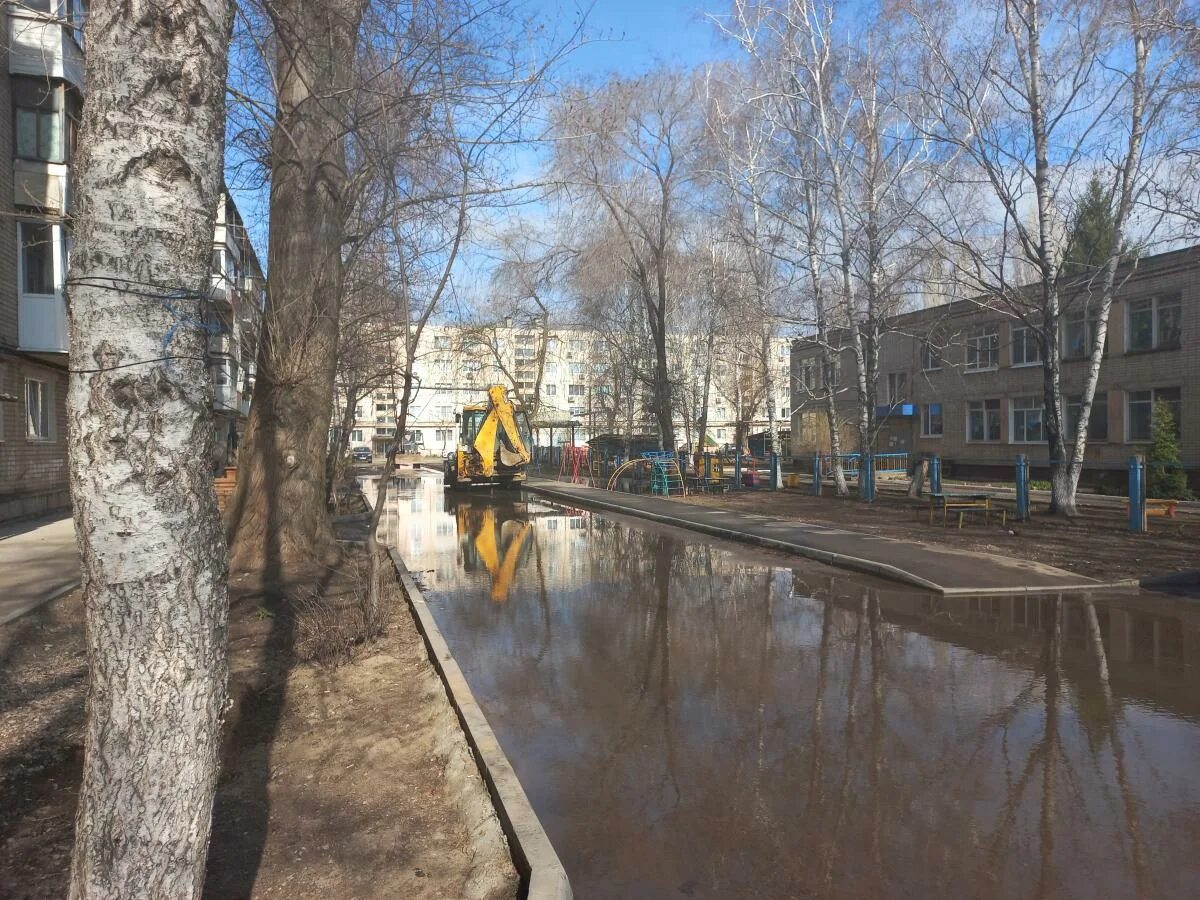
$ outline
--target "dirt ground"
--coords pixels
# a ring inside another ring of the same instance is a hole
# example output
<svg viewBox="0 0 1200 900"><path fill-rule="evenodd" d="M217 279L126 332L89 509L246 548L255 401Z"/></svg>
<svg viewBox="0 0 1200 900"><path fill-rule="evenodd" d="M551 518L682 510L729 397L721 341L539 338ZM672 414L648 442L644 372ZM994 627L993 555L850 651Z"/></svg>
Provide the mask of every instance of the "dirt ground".
<svg viewBox="0 0 1200 900"><path fill-rule="evenodd" d="M297 607L235 579L231 586L231 709L227 717L223 771L216 804L205 895L212 898L301 897L510 898L516 895L517 878L489 798L454 715L396 584L386 592L391 613L386 633L376 642L353 649L351 661L335 667L304 663L305 619L288 613ZM76 591L0 629L0 897L56 897L65 895L82 748L86 669L80 593ZM322 580L330 603L348 603L356 584L354 566L344 566Z"/></svg>
<svg viewBox="0 0 1200 900"><path fill-rule="evenodd" d="M865 533L1027 559L1106 581L1147 578L1200 568L1200 521L1196 518L1151 518L1149 534L1135 535L1128 532L1125 518L1118 512L1090 514L1070 520L1047 516L1035 503L1031 522L1003 526L993 517L991 525L985 525L979 516L968 516L961 531L953 525L944 529L939 520L929 526L925 503L883 494L872 504L861 503L852 495L841 499L828 490L819 498L795 489L775 492L749 491L721 495L689 494L687 502L822 524L832 524Z"/></svg>

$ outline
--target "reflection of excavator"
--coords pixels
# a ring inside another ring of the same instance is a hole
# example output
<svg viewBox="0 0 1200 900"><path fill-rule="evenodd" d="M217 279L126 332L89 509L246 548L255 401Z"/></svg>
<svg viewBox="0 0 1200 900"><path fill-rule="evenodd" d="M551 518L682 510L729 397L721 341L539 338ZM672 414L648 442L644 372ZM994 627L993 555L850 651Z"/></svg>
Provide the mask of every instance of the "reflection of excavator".
<svg viewBox="0 0 1200 900"><path fill-rule="evenodd" d="M490 596L493 602L502 603L507 600L520 562L533 528L532 521L515 517L515 509L511 507L477 506L467 502L460 502L454 505L457 528L464 555L465 566L469 572L475 563L481 563L491 578Z"/></svg>
<svg viewBox="0 0 1200 900"><path fill-rule="evenodd" d="M530 460L528 419L507 397L507 391L501 384L488 387L486 404L472 404L465 406L460 416L461 430L456 452L447 456L445 464L445 488L466 487L472 485L495 485L511 487L525 480L527 466Z"/></svg>

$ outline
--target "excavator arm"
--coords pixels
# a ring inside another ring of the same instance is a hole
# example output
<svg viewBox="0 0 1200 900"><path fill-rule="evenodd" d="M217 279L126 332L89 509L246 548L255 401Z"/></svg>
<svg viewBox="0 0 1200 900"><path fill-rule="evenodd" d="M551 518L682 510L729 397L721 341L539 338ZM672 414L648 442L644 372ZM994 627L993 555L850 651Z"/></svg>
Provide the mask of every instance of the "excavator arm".
<svg viewBox="0 0 1200 900"><path fill-rule="evenodd" d="M482 474L487 477L495 475L497 456L502 464L508 467L529 464L530 454L523 442L516 424L514 407L507 398L506 389L500 385L494 385L488 388L489 407L487 415L475 438L473 445L480 458Z"/></svg>

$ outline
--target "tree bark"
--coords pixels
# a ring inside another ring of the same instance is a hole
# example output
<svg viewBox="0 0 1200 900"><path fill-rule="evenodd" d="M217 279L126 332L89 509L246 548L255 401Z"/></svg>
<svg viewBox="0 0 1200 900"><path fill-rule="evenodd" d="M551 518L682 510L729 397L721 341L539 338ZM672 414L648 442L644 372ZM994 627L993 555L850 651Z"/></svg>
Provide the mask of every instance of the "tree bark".
<svg viewBox="0 0 1200 900"><path fill-rule="evenodd" d="M366 0L277 0L268 7L274 24L277 52L277 113L272 135L268 304L263 319L259 368L239 464L239 477L228 520L231 563L235 569L262 571L265 580L286 581L294 571L337 558L337 551L324 492L325 462L337 359L339 310L343 286L342 246L351 205L346 164L346 95L350 87L357 34Z"/></svg>
<svg viewBox="0 0 1200 900"><path fill-rule="evenodd" d="M234 7L225 0L132 0L92 3L87 24L86 100L76 163L77 202L70 285L72 325L69 427L71 483L82 566L90 675L84 761L69 890L72 898L198 897L202 889L217 775L221 714L227 692L227 555L212 487L213 393L206 360L207 334L201 325L208 290L213 224L222 184L226 58Z"/></svg>

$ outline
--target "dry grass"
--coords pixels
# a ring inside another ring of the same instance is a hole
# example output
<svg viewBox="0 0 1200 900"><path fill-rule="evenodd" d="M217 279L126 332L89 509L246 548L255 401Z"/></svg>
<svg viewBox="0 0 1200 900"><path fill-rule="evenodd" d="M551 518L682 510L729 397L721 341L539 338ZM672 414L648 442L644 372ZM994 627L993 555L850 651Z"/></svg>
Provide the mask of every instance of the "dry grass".
<svg viewBox="0 0 1200 900"><path fill-rule="evenodd" d="M389 622L389 611L397 606L394 579L385 578L380 590L380 603L373 608L369 601L367 565L361 560L352 557L346 561L346 568L356 570L348 573L354 587L350 592L329 596L314 587L297 588L289 598L295 619L296 633L296 653L299 659L331 669L353 660L357 651L386 633Z"/></svg>

